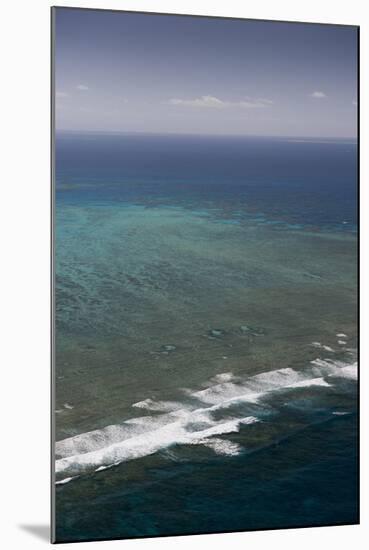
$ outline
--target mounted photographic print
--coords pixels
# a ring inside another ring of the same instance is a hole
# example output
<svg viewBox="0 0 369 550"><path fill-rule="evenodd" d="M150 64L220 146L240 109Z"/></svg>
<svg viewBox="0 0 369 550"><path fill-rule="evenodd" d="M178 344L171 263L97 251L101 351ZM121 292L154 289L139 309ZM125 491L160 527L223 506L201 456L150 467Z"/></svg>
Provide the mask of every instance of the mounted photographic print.
<svg viewBox="0 0 369 550"><path fill-rule="evenodd" d="M53 245L53 290L52 475L53 543L351 524L358 523L357 273L358 151L358 26L280 22L57 7L52 9Z"/></svg>

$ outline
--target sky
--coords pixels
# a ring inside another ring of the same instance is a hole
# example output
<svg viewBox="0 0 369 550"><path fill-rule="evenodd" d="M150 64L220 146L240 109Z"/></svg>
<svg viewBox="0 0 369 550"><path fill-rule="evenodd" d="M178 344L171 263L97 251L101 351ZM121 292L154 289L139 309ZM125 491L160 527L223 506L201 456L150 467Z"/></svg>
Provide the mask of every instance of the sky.
<svg viewBox="0 0 369 550"><path fill-rule="evenodd" d="M55 97L57 130L232 135L356 138L357 84L357 31L355 27L159 15L61 8L56 8L55 27Z"/></svg>

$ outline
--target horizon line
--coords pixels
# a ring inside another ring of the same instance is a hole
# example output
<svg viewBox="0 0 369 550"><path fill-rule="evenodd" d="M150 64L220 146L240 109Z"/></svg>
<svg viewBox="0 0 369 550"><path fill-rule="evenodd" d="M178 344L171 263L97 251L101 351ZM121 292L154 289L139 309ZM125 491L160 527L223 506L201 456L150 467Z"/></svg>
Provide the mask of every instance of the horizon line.
<svg viewBox="0 0 369 550"><path fill-rule="evenodd" d="M351 142L358 142L358 136L326 136L308 135L310 136L292 134L290 135L277 135L240 134L222 134L214 133L210 134L206 133L176 132L165 132L125 130L90 130L78 129L54 128L54 133L87 134L118 135L165 136L182 137L205 137L220 138L225 137L242 138L281 139L308 140L323 141L323 140L338 141L348 140Z"/></svg>

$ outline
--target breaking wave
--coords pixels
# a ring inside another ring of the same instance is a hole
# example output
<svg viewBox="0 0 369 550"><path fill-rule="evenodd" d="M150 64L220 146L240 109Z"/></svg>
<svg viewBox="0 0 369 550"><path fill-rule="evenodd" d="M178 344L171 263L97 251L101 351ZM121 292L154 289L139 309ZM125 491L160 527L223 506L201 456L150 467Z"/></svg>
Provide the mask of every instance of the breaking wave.
<svg viewBox="0 0 369 550"><path fill-rule="evenodd" d="M349 364L329 359L314 359L306 369L297 371L291 368L284 368L261 373L242 379L229 372L217 375L206 384L204 389L195 391L184 390L184 401L156 401L148 399L132 404L134 408L152 412L157 414L136 417L125 421L121 424L107 426L103 428L67 438L56 443L56 457L55 468L58 484L66 483L84 473L104 470L123 462L147 456L176 445L202 445L221 455L234 456L243 451L242 446L221 436L238 432L242 426L251 425L263 421L262 415L252 414L244 415L244 411L235 416L234 405L241 404L257 405L263 396L292 389L318 386L327 387L337 384L337 379L355 380L357 376L357 363Z"/></svg>

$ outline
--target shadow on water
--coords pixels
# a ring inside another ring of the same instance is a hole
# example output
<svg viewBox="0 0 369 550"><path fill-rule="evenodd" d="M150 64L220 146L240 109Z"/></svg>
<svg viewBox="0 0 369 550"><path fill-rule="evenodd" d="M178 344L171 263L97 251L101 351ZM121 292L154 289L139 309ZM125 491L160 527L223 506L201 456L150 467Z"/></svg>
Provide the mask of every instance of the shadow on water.
<svg viewBox="0 0 369 550"><path fill-rule="evenodd" d="M33 535L37 538L44 541L49 543L50 541L50 529L49 525L41 525L35 524L37 525L19 525L19 528Z"/></svg>

